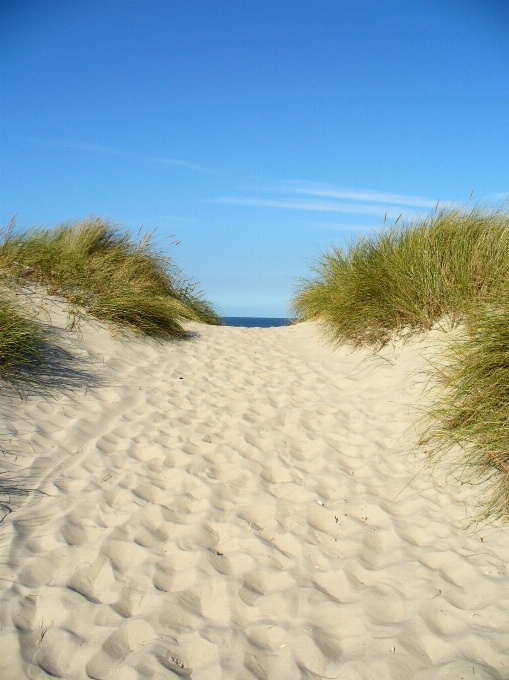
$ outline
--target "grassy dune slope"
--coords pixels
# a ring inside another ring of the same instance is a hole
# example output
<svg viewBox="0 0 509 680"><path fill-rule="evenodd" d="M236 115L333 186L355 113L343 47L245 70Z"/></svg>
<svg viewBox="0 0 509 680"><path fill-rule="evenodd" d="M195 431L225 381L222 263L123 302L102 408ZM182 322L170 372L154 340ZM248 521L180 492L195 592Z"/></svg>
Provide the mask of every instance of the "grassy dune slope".
<svg viewBox="0 0 509 680"><path fill-rule="evenodd" d="M48 336L43 326L30 318L11 300L4 293L4 297L0 298L0 379L5 381L16 387L33 380L30 369L43 367L46 363L43 348L48 341Z"/></svg>
<svg viewBox="0 0 509 680"><path fill-rule="evenodd" d="M459 445L460 454L455 458L456 474L461 482L475 485L488 479L490 491L482 501L478 519L498 519L509 522L509 290L501 294L495 305L480 307L468 318L468 326L456 337L449 341L442 364L432 369L439 390L437 399L424 419L426 428L420 443L428 448L436 458L448 453L455 445Z"/></svg>
<svg viewBox="0 0 509 680"><path fill-rule="evenodd" d="M302 283L290 307L300 320L315 319L331 343L380 348L392 339L429 330L436 322L445 321L452 327L462 324L459 335L450 338L442 364L431 373L438 388L437 397L424 420L426 428L420 443L428 447L432 456L438 457L454 448L460 452L455 464L460 468L461 481L474 484L488 480L491 492L480 500L480 519L498 519L509 522L509 212L506 206L495 210L479 208L437 211L429 217L391 228L382 234L359 240L346 251L335 249L325 254L314 266L315 277Z"/></svg>
<svg viewBox="0 0 509 680"><path fill-rule="evenodd" d="M109 223L97 218L91 218L80 222L62 225L54 229L35 229L22 233L16 233L11 229L6 232L0 244L0 272L10 277L11 282L40 284L45 286L50 294L57 294L65 298L77 312L83 310L101 320L110 322L120 329L126 329L155 338L162 339L186 336L181 321L192 320L205 323L220 324L221 320L201 294L195 292L193 285L183 277L170 258L164 257L152 247L150 235L136 244L127 232L123 233Z"/></svg>
<svg viewBox="0 0 509 680"><path fill-rule="evenodd" d="M189 320L212 324L221 324L222 320L190 281L186 280L170 258L164 257L152 247L150 234L136 244L128 233L120 232L114 225L97 218L90 218L79 222L60 225L54 229L34 229L23 232L15 232L13 223L0 237L0 378L16 386L37 381L46 365L46 350L51 346L50 337L44 325L30 316L30 307L17 305L15 292L22 286L43 286L48 293L58 295L69 303L71 315L74 319L86 313L111 324L112 331L129 331L160 340L186 337L182 321Z"/></svg>
<svg viewBox="0 0 509 680"><path fill-rule="evenodd" d="M496 296L509 276L509 213L502 209L492 212L480 209L466 210L440 210L426 218L391 228L381 234L359 240L346 251L335 249L325 254L314 266L315 277L303 283L293 299L291 309L298 318L316 320L332 342L381 347L402 332L416 333L428 330L438 321L447 318L453 325L464 319L471 307Z"/></svg>

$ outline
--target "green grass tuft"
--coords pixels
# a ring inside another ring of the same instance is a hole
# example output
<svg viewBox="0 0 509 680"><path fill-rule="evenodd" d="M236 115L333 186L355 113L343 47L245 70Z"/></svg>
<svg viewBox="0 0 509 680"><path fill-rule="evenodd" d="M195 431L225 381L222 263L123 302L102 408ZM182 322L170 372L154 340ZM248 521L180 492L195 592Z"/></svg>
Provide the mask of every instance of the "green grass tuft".
<svg viewBox="0 0 509 680"><path fill-rule="evenodd" d="M43 348L47 341L47 336L43 327L35 321L28 317L9 299L2 297L0 301L0 378L18 388L24 383L32 382L31 371L35 368L44 367L46 363Z"/></svg>
<svg viewBox="0 0 509 680"><path fill-rule="evenodd" d="M502 208L494 211L477 208L436 211L429 217L391 228L378 235L361 239L346 251L335 249L324 254L312 268L317 276L303 283L291 302L291 311L301 320L315 320L334 344L348 343L356 347L371 345L379 348L404 333L410 335L431 329L435 323L447 318L452 327L460 322L473 306L494 299L509 276L509 213Z"/></svg>
<svg viewBox="0 0 509 680"><path fill-rule="evenodd" d="M477 518L481 520L494 519L509 521L509 289L498 298L496 305L487 305L478 309L469 316L467 324L458 337L453 337L447 345L443 362L431 371L439 390L438 396L423 420L428 425L419 443L428 447L434 457L444 456L457 444L460 452L457 463L461 470L461 481L469 483L489 482L488 496L480 502L481 511Z"/></svg>
<svg viewBox="0 0 509 680"><path fill-rule="evenodd" d="M303 282L292 302L292 310L301 320L314 319L333 344L347 343L355 347L371 346L378 350L391 340L429 330L438 322L447 321L450 328L464 324L449 340L443 362L430 370L437 397L423 419L426 427L419 443L427 446L432 459L437 459L458 445L461 452L456 464L462 469L461 481L472 483L488 482L488 496L479 501L481 512L476 519L509 521L509 211L504 206L496 210L479 208L435 211L432 215L356 242L345 252L337 248L327 253L314 265L315 278Z"/></svg>
<svg viewBox="0 0 509 680"><path fill-rule="evenodd" d="M162 255L153 248L150 234L136 244L127 232L121 232L110 223L98 218L90 218L84 221L62 225L54 229L35 229L22 233L15 233L12 227L7 230L0 245L0 271L18 283L33 283L45 286L49 294L55 294L64 298L77 310L83 310L101 320L110 322L118 328L159 339L186 337L186 333L182 325L182 321L189 320L212 324L221 324L222 320L214 311L212 307L176 267L171 259Z"/></svg>

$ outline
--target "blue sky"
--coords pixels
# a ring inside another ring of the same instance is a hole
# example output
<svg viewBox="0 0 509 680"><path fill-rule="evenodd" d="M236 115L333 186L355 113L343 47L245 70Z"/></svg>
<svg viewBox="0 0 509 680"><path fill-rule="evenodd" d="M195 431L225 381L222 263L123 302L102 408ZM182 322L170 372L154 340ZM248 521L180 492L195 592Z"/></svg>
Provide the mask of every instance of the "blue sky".
<svg viewBox="0 0 509 680"><path fill-rule="evenodd" d="M1 7L2 79L0 220L4 227L16 212L18 226L53 225L93 214L103 216L133 231L157 228L157 241L202 288L224 316L285 316L292 291L320 252L381 228L384 220L427 214L437 202L466 204L472 189L477 200L496 201L509 193L509 3L491 1L371 0L50 0L3 0ZM174 248L166 245L171 234L182 242Z"/></svg>

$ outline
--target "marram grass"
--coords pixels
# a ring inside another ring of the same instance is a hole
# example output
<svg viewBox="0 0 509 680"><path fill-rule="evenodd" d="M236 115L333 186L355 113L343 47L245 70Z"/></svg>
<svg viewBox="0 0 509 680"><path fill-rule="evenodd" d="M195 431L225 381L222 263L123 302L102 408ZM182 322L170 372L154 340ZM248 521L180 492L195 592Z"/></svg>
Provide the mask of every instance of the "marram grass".
<svg viewBox="0 0 509 680"><path fill-rule="evenodd" d="M13 301L4 296L0 298L0 379L18 388L25 383L33 381L31 377L31 369L43 367L46 363L43 348L47 341L47 335L42 325L28 317Z"/></svg>
<svg viewBox="0 0 509 680"><path fill-rule="evenodd" d="M91 218L79 222L64 224L54 229L34 229L18 234L11 228L6 231L0 244L0 271L12 281L20 283L29 282L45 286L49 294L56 294L66 299L78 314L82 310L103 321L111 322L115 327L159 339L185 337L182 321L189 320L220 325L221 320L212 307L176 267L171 259L163 256L153 248L150 234L136 244L128 233L119 231L114 225L99 218Z"/></svg>
<svg viewBox="0 0 509 680"><path fill-rule="evenodd" d="M315 277L302 283L291 302L291 311L301 320L314 320L333 344L347 343L355 347L366 346L382 347L392 339L402 335L410 335L431 329L436 322L447 318L451 326L457 325L473 306L497 297L499 291L509 277L509 212L503 209L493 210L474 208L437 211L428 217L393 227L377 235L361 239L346 251L334 249L324 254L313 267Z"/></svg>
<svg viewBox="0 0 509 680"><path fill-rule="evenodd" d="M328 339L336 345L370 346L378 350L391 340L427 331L437 323L446 321L450 328L461 325L446 344L445 357L431 371L437 397L424 418L425 430L419 443L427 447L431 458L436 460L452 449L460 452L456 465L461 469L461 481L473 484L488 482L485 496L479 499L480 512L476 519L509 521L509 212L506 204L498 209L468 208L436 211L428 217L390 228L386 232L360 240L345 251L338 249L325 253L313 268L316 277L303 282L293 299L291 309L300 320L315 320Z"/></svg>
<svg viewBox="0 0 509 680"><path fill-rule="evenodd" d="M509 288L498 299L496 305L487 305L478 309L470 315L467 324L458 337L453 337L448 344L441 364L434 367L432 374L439 389L437 397L423 421L428 424L419 442L427 447L434 458L447 454L454 447L458 454L456 461L462 483L476 484L487 481L487 496L480 501L479 520L497 519L508 522L509 518Z"/></svg>

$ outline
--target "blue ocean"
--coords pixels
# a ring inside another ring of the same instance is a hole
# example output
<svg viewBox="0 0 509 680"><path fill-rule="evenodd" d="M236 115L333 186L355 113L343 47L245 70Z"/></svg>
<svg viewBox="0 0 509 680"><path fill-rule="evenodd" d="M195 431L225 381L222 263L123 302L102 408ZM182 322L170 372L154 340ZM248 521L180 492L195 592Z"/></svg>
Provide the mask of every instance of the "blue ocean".
<svg viewBox="0 0 509 680"><path fill-rule="evenodd" d="M260 328L280 327L290 325L290 320L286 318L270 318L248 317L223 317L223 320L226 326L237 327Z"/></svg>

